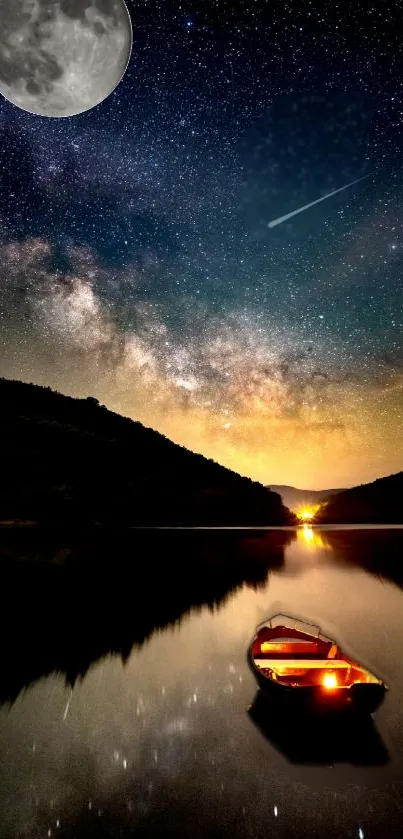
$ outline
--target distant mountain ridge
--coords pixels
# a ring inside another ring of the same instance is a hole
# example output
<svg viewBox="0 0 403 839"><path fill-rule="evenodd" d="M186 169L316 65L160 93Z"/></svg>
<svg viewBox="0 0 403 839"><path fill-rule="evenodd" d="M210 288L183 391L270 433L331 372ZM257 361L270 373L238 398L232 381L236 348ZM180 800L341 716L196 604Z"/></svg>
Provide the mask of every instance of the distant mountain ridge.
<svg viewBox="0 0 403 839"><path fill-rule="evenodd" d="M306 506L313 506L322 503L334 495L346 491L342 489L308 490L300 489L286 485L270 485L266 489L278 493L281 497L284 505L295 513L300 509Z"/></svg>
<svg viewBox="0 0 403 839"><path fill-rule="evenodd" d="M238 474L201 455L189 451L142 424L109 411L93 397L77 399L60 394L48 388L0 378L0 434L1 450L0 521L30 520L44 523L103 524L143 526L168 525L244 526L293 524L295 518L284 506L278 493L270 493L260 484Z"/></svg>
<svg viewBox="0 0 403 839"><path fill-rule="evenodd" d="M393 475L377 479L373 482L349 489L332 496L315 518L315 522L322 524L403 524L403 470Z"/></svg>

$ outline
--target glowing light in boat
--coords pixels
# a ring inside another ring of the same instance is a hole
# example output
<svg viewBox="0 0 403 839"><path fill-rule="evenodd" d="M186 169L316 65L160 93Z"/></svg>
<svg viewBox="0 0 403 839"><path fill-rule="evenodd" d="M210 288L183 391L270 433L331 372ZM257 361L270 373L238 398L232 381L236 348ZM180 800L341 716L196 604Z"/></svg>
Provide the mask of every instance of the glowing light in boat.
<svg viewBox="0 0 403 839"><path fill-rule="evenodd" d="M335 674L333 673L328 673L324 675L323 680L323 685L327 690L331 690L336 688L337 686L337 679Z"/></svg>

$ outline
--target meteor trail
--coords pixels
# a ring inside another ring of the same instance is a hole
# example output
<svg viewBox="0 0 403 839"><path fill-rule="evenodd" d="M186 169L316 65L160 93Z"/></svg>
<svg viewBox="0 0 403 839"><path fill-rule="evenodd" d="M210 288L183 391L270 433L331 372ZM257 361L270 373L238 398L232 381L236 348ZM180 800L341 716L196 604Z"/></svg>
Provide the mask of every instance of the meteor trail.
<svg viewBox="0 0 403 839"><path fill-rule="evenodd" d="M296 215L327 199L336 194L359 182L373 174L374 173L370 173L364 176L349 183L327 194L320 198L289 213L269 222L267 227L272 228L286 221Z"/></svg>

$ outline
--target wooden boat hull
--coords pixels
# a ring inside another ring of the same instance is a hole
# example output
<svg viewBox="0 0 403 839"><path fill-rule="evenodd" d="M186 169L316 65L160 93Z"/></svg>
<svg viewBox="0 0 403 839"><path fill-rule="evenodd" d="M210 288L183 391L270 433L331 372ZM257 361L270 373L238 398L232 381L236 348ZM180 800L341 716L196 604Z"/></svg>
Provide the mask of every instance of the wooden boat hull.
<svg viewBox="0 0 403 839"><path fill-rule="evenodd" d="M301 631L291 630L296 638L286 639L291 642L298 640L305 654L299 658L294 654L290 662L281 658L279 662L275 654L269 660L259 661L259 637L270 639L270 635L265 636L256 634L249 647L247 656L249 665L255 677L262 694L274 702L285 706L300 707L305 710L309 709L319 713L337 712L348 709L355 712L370 714L374 713L383 701L387 688L386 684L360 665L346 657L333 641L320 635L315 637ZM362 682L358 681L342 684L342 678L333 689L327 690L323 682L308 684L299 683L296 676L293 684L284 684L281 673L287 673L287 662L295 667L299 665L307 667L307 672L322 673L322 666L325 680L327 672L341 673L348 667L357 668L356 672L362 675ZM316 662L312 654L310 660L306 660L306 650L314 640L320 649L335 650L334 657L322 661L323 654ZM269 647L287 647L286 643L282 643L281 630L285 634L290 631L281 626L274 643L261 643L261 649ZM260 663L267 672L258 667ZM290 618L295 623L302 623ZM296 647L292 642L291 647Z"/></svg>

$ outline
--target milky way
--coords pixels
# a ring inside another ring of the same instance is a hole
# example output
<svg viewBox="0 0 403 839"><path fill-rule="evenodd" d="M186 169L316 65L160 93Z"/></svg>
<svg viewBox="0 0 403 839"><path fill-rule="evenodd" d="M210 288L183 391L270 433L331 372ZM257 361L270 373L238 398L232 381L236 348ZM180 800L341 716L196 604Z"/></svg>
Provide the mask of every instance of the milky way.
<svg viewBox="0 0 403 839"><path fill-rule="evenodd" d="M295 6L291 16L283 3L218 3L160 4L155 1L131 8L134 34L133 57L124 81L108 100L86 115L58 121L23 114L3 100L0 106L0 307L1 375L42 383L74 395L94 394L109 407L154 427L177 442L266 483L290 483L315 487L358 483L401 469L403 461L396 442L402 429L402 182L400 140L403 117L403 75L397 58L398 4L355 6L348 19L317 3ZM267 222L372 172L373 177L271 230Z"/></svg>

